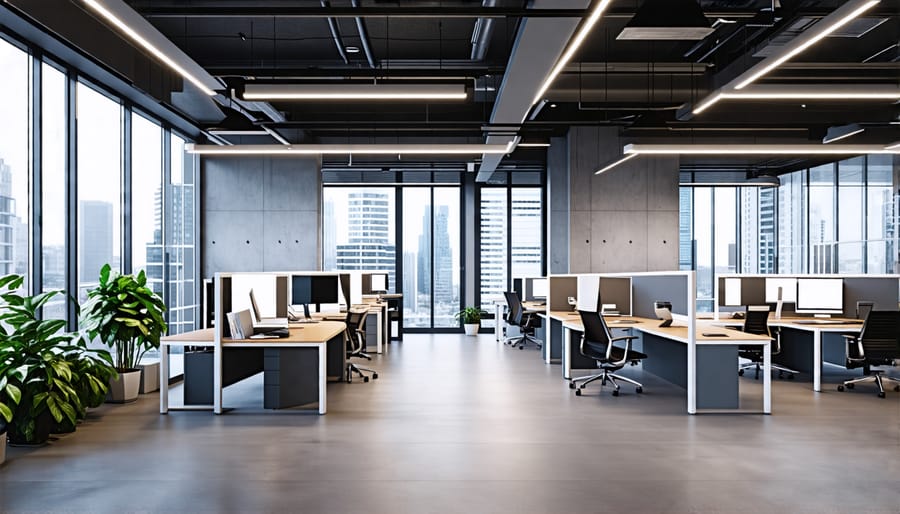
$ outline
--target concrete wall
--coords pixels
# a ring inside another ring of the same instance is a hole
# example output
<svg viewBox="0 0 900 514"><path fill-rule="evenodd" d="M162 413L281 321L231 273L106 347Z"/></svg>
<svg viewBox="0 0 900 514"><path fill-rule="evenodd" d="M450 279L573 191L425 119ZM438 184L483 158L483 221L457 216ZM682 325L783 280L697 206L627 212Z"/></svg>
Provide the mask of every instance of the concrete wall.
<svg viewBox="0 0 900 514"><path fill-rule="evenodd" d="M321 215L322 193L321 163L319 159L275 157L215 157L201 159L202 187L201 202L202 214L201 229L203 254L202 275L210 278L215 272L317 270L321 267Z"/></svg>
<svg viewBox="0 0 900 514"><path fill-rule="evenodd" d="M572 127L568 135L569 223L569 273L600 272L630 272L675 270L678 266L679 161L677 157L637 157L601 175L593 174L599 167L620 156L622 147L617 128Z"/></svg>
<svg viewBox="0 0 900 514"><path fill-rule="evenodd" d="M548 235L547 239L548 273L553 274L564 274L569 272L569 170L567 138L552 138L547 154L547 197L548 201L547 212Z"/></svg>

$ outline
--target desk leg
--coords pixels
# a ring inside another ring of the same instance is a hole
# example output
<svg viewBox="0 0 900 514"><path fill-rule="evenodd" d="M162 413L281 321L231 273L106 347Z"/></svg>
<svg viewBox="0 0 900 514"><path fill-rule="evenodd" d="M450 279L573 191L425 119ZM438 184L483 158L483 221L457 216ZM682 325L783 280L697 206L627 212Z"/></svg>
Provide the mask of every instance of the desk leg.
<svg viewBox="0 0 900 514"><path fill-rule="evenodd" d="M377 319L378 323L377 333L376 340L376 353L381 355L384 335L382 314L383 310L379 310Z"/></svg>
<svg viewBox="0 0 900 514"><path fill-rule="evenodd" d="M160 414L168 414L168 395L169 383L168 379L169 371L169 346L163 343L160 347Z"/></svg>
<svg viewBox="0 0 900 514"><path fill-rule="evenodd" d="M571 354L570 350L571 344L571 331L568 327L563 327L563 345L562 349L563 373L563 378L570 379L572 374L571 371Z"/></svg>
<svg viewBox="0 0 900 514"><path fill-rule="evenodd" d="M763 345L763 371L764 375L763 386L763 413L767 414L771 414L771 364L771 343Z"/></svg>
<svg viewBox="0 0 900 514"><path fill-rule="evenodd" d="M500 342L502 338L502 306L499 304L495 304L495 341Z"/></svg>
<svg viewBox="0 0 900 514"><path fill-rule="evenodd" d="M319 414L325 415L327 410L326 397L327 373L327 342L318 346L319 360Z"/></svg>
<svg viewBox="0 0 900 514"><path fill-rule="evenodd" d="M813 345L814 356L813 367L813 387L814 391L821 392L822 357L822 334L820 330L814 330Z"/></svg>
<svg viewBox="0 0 900 514"><path fill-rule="evenodd" d="M223 393L222 388L222 364L223 352L221 346L217 347L214 347L213 356L213 409L215 414L222 414L222 397Z"/></svg>

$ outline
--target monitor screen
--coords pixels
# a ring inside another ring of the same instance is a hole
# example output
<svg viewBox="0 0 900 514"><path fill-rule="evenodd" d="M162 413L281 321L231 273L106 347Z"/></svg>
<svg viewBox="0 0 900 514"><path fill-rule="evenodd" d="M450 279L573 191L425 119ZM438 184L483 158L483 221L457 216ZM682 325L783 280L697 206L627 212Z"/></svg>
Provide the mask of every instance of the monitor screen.
<svg viewBox="0 0 900 514"><path fill-rule="evenodd" d="M795 311L799 313L843 313L843 279L837 278L822 279L804 278L798 278L797 283L796 306Z"/></svg>
<svg viewBox="0 0 900 514"><path fill-rule="evenodd" d="M532 297L535 299L546 299L548 295L548 279L544 278L537 278L532 280Z"/></svg>
<svg viewBox="0 0 900 514"><path fill-rule="evenodd" d="M374 292L382 291L387 292L388 275L385 273L377 273L371 275L371 290Z"/></svg>
<svg viewBox="0 0 900 514"><path fill-rule="evenodd" d="M776 303L778 299L778 288L781 287L782 291L781 299L783 303L795 303L797 290L797 278L765 278L765 299L766 303Z"/></svg>
<svg viewBox="0 0 900 514"><path fill-rule="evenodd" d="M307 275L293 275L291 278L291 305L304 305L312 303L312 277Z"/></svg>
<svg viewBox="0 0 900 514"><path fill-rule="evenodd" d="M314 304L335 304L339 303L339 291L340 287L338 275L311 275L311 299L309 303Z"/></svg>
<svg viewBox="0 0 900 514"><path fill-rule="evenodd" d="M741 306L743 305L742 301L741 278L725 278L724 283L725 287L724 296L724 306Z"/></svg>

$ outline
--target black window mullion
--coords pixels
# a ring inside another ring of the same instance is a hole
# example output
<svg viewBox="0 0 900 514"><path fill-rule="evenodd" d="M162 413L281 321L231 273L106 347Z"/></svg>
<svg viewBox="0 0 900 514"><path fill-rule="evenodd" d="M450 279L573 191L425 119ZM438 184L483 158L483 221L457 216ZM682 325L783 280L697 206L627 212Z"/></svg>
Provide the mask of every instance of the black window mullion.
<svg viewBox="0 0 900 514"><path fill-rule="evenodd" d="M32 52L31 57L31 118L30 122L31 158L31 195L29 203L29 226L31 233L31 244L29 260L30 266L30 294L36 294L43 290L43 281L42 266L43 261L42 242L42 166L43 162L42 155L42 113L43 109L42 82L42 57L40 53Z"/></svg>
<svg viewBox="0 0 900 514"><path fill-rule="evenodd" d="M74 298L79 299L80 295L78 280L78 216L77 135L77 83L75 71L67 69L65 98L66 112L66 154L65 171L66 177L65 210L67 214L66 219L66 288ZM77 330L77 307L72 301L67 304L67 317L69 330Z"/></svg>
<svg viewBox="0 0 900 514"><path fill-rule="evenodd" d="M120 172L122 188L121 199L121 211L120 221L122 225L120 231L122 238L120 249L121 253L121 272L126 273L132 273L132 229L131 225L132 215L131 211L132 205L132 106L126 102L120 109L122 118L121 123L121 167Z"/></svg>

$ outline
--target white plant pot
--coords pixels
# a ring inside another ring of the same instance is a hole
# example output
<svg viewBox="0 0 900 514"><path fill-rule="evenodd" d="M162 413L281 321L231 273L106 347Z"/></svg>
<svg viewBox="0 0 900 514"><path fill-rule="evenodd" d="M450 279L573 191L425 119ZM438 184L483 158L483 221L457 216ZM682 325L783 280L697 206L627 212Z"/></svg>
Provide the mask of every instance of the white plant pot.
<svg viewBox="0 0 900 514"><path fill-rule="evenodd" d="M126 403L135 401L139 393L141 382L141 369L133 369L118 372L118 378L114 380L110 380L110 387L106 401L110 403Z"/></svg>
<svg viewBox="0 0 900 514"><path fill-rule="evenodd" d="M159 390L160 386L160 375L159 362L153 362L155 363L142 364L138 366L142 372L140 383L140 394L145 394Z"/></svg>
<svg viewBox="0 0 900 514"><path fill-rule="evenodd" d="M477 323L475 324L464 324L464 326L465 334L469 336L477 336L480 326L481 325Z"/></svg>

